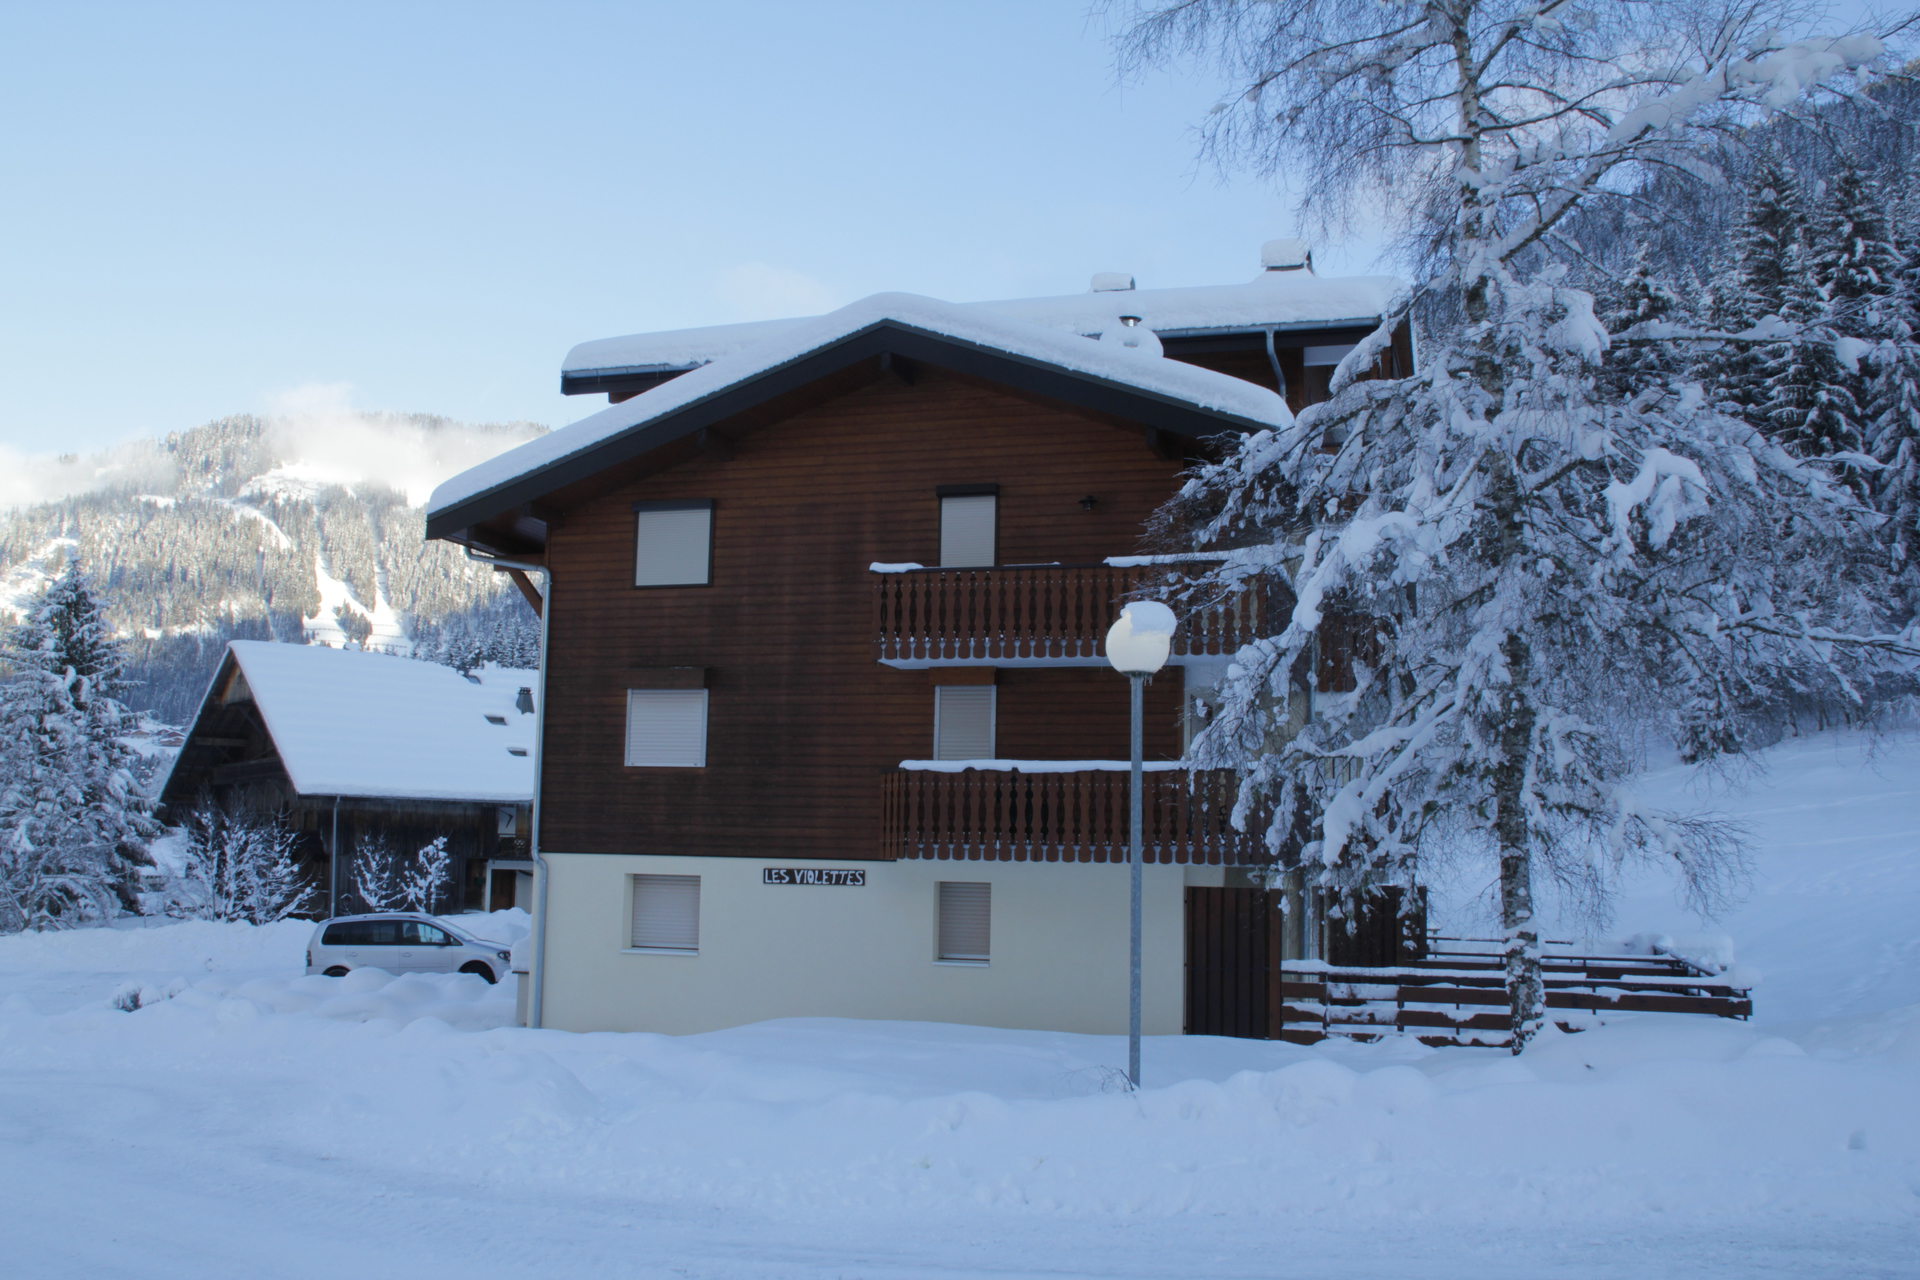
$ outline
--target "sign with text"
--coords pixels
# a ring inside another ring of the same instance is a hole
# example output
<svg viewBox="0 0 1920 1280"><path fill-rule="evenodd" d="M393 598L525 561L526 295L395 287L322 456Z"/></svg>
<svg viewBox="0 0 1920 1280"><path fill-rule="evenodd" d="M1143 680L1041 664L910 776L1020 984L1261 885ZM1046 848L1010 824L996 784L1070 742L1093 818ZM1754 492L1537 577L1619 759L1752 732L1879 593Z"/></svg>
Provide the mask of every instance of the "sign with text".
<svg viewBox="0 0 1920 1280"><path fill-rule="evenodd" d="M763 883L770 885L819 885L849 887L863 887L866 883L866 871L862 869L851 869L804 867L765 867L763 871Z"/></svg>

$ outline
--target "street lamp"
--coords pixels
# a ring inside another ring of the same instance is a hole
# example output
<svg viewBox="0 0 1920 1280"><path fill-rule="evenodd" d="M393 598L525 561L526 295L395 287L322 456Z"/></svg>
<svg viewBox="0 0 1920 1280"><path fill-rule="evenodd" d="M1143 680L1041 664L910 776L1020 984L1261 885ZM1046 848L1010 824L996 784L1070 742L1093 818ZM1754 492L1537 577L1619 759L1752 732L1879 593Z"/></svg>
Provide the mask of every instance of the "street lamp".
<svg viewBox="0 0 1920 1280"><path fill-rule="evenodd" d="M1177 620L1171 609L1159 602L1143 601L1127 603L1107 634L1106 651L1111 666L1130 679L1131 706L1129 860L1131 886L1130 929L1129 1064L1128 1075L1131 1089L1138 1090L1140 1083L1142 923L1143 733L1143 692L1145 680L1166 665Z"/></svg>

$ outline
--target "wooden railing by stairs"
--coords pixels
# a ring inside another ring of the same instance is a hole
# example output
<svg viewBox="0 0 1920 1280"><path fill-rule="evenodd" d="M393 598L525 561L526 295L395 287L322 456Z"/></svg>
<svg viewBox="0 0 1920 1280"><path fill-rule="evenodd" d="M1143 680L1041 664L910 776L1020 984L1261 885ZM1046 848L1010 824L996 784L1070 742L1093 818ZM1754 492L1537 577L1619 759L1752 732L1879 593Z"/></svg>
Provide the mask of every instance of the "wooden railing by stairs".
<svg viewBox="0 0 1920 1280"><path fill-rule="evenodd" d="M1374 1041L1391 1032L1407 1032L1432 1045L1510 1045L1512 1028L1504 982L1504 965L1492 940L1436 938L1428 956L1387 967L1354 967L1292 960L1281 965L1281 1038L1306 1044L1333 1037ZM1555 943L1542 959L1548 1017L1564 1030L1582 1030L1604 1021L1607 1013L1635 1011L1694 1013L1746 1020L1753 1012L1752 991L1699 964L1668 952L1645 955L1577 954Z"/></svg>

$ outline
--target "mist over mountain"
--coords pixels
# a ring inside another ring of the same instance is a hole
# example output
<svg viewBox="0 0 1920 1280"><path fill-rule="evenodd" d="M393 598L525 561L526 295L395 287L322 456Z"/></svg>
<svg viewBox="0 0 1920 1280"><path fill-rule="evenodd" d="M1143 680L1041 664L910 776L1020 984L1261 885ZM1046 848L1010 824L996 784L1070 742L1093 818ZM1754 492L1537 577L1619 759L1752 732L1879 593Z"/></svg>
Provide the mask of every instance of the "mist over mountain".
<svg viewBox="0 0 1920 1280"><path fill-rule="evenodd" d="M90 456L0 457L0 610L12 615L76 554L95 579L113 622L127 640L133 686L124 697L128 705L177 723L190 717L229 638L365 645L432 656L477 637L530 635L531 612L501 575L467 560L456 547L424 540L424 503L437 481L545 432L535 423L467 424L431 415L353 412L333 388L320 388L291 397L270 417L242 415Z"/></svg>

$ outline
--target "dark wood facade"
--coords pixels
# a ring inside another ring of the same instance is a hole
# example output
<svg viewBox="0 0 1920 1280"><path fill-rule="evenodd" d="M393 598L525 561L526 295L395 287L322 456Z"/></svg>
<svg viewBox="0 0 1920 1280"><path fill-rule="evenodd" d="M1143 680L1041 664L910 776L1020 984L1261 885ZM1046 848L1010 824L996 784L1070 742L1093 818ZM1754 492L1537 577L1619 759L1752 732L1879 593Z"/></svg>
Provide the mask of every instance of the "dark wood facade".
<svg viewBox="0 0 1920 1280"><path fill-rule="evenodd" d="M1143 521L1175 487L1181 467L1143 428L921 365L910 382L874 369L863 384L778 422L710 439L706 449L665 470L623 477L580 499L551 504L548 561L553 573L549 724L544 775L543 845L550 850L831 858L879 858L884 783L900 762L932 754L934 685L990 678L998 687L997 756L1034 759L1119 758L1127 753L1126 683L1103 666L896 670L875 662L873 562L937 563L941 485L998 484L998 558L1002 563L1087 562L1135 551ZM709 693L707 766L698 769L628 768L622 763L626 692L636 669L699 667ZM713 499L711 585L632 587L635 502ZM1148 757L1172 760L1181 749L1179 673L1171 670L1148 690Z"/></svg>
<svg viewBox="0 0 1920 1280"><path fill-rule="evenodd" d="M540 842L546 852L856 859L911 857L1109 858L1112 778L904 776L899 764L934 755L935 687L966 682L996 685L995 757L1004 760L1120 760L1128 751L1127 687L1100 658L1105 626L1152 573L1104 562L1138 552L1146 521L1177 489L1186 468L1233 434L1263 425L1191 400L884 320L678 401L432 513L428 531L506 558L540 561L552 575ZM1307 348L1349 345L1371 330L1351 324L1304 330L1169 335L1166 356L1269 387L1282 384L1295 408L1326 396L1325 367L1307 364ZM625 763L629 690L660 687L663 674L707 690L704 765L632 768ZM636 511L703 503L711 511L710 574L702 585L634 586ZM1234 865L1265 858L1246 838L1228 835L1218 788L1159 787L1147 818L1179 860ZM869 565L939 565L940 492L989 486L998 494L993 567L875 574ZM1273 602L1247 598L1195 619L1176 652L1221 657L1274 624ZM1167 762L1182 753L1185 672L1172 665L1147 688L1146 757ZM574 378L565 389L606 393L616 404L685 370ZM1021 831L970 828L952 801L965 792ZM1411 352L1393 343L1376 372L1401 373Z"/></svg>

